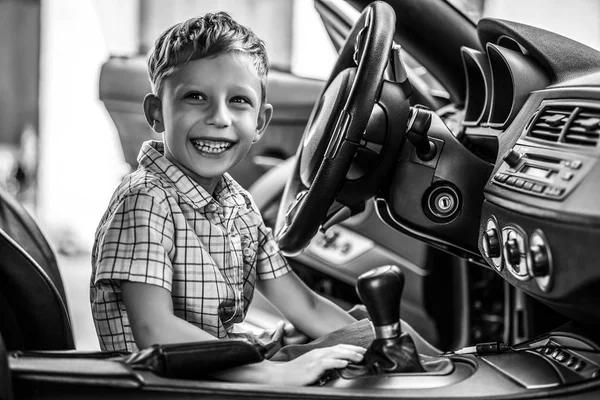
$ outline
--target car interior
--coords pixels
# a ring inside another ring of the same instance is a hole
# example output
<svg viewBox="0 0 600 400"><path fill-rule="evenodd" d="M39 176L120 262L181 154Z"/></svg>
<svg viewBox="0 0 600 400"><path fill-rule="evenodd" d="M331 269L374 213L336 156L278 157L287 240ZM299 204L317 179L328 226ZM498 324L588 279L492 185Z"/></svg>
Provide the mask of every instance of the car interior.
<svg viewBox="0 0 600 400"><path fill-rule="evenodd" d="M126 396L181 398L200 395L209 398L594 398L600 391L600 344L598 216L600 115L600 52L559 34L516 22L485 17L476 25L449 3L439 0L347 1L357 12L347 13L333 0L314 0L316 8L339 56L327 81L294 76L291 72L274 69L269 76L269 101L276 111L266 135L230 174L251 193L297 275L314 290L348 310L364 304L375 329L376 339L364 364L328 374L312 386L299 388L218 381L210 377L210 372L263 360L258 348L239 340L156 346L133 353L76 351L63 284L53 250L29 213L6 192L0 195L0 399L27 398ZM115 124L127 162L134 170L140 143L152 137L139 102L149 90L144 55L109 58L100 71L99 96ZM283 316L258 292L243 325L250 330L269 328ZM415 72L423 67L443 92Z"/></svg>

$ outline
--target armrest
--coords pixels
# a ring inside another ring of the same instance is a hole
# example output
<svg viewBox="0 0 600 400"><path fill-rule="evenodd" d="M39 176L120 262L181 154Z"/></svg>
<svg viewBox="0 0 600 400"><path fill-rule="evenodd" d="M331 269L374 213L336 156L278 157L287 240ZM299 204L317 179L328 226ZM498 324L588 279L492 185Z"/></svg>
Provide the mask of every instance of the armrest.
<svg viewBox="0 0 600 400"><path fill-rule="evenodd" d="M183 379L198 379L207 377L216 372L262 361L264 358L261 347L239 339L231 339L164 345L154 345L124 358L123 362L134 369L145 369L163 377Z"/></svg>

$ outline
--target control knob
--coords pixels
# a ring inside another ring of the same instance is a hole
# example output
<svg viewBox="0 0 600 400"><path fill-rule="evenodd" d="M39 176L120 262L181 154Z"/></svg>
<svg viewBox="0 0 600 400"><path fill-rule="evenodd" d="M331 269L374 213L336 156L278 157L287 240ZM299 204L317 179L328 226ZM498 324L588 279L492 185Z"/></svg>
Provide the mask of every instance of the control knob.
<svg viewBox="0 0 600 400"><path fill-rule="evenodd" d="M503 158L503 159L507 164L509 167L514 168L518 165L523 155L512 148Z"/></svg>
<svg viewBox="0 0 600 400"><path fill-rule="evenodd" d="M483 237L482 246L486 257L491 258L495 258L500 256L500 244L498 232L495 228L491 228L484 232Z"/></svg>
<svg viewBox="0 0 600 400"><path fill-rule="evenodd" d="M506 259L509 264L518 272L520 264L521 255L520 254L519 245L518 241L514 238L507 240L504 247Z"/></svg>
<svg viewBox="0 0 600 400"><path fill-rule="evenodd" d="M548 275L550 270L550 266L548 254L546 247L542 244L535 244L530 247L531 259L531 266L530 273L535 277L543 277Z"/></svg>

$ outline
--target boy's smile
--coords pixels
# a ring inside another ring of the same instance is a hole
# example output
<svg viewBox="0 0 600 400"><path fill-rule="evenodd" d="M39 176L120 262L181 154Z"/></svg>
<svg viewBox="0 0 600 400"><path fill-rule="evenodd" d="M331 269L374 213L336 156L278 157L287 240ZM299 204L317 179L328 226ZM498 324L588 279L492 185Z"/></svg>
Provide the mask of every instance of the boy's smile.
<svg viewBox="0 0 600 400"><path fill-rule="evenodd" d="M232 168L244 158L253 143L260 139L271 117L272 107L268 104L261 104L261 81L247 56L230 52L217 57L191 61L178 67L165 79L164 86L160 99L152 95L146 96L144 108L154 121L153 128L158 132L162 132L165 144L165 156L185 173L211 193L223 174Z"/></svg>

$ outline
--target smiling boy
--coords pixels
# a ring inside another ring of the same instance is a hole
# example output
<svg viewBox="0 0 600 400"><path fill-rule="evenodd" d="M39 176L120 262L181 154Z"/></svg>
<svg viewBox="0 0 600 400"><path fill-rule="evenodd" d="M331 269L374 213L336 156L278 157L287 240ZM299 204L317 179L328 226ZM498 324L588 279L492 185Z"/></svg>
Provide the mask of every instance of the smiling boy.
<svg viewBox="0 0 600 400"><path fill-rule="evenodd" d="M91 299L93 317L102 349L133 351L155 344L189 342L235 337L235 324L243 321L257 284L268 299L300 330L312 338L322 337L357 321L331 302L314 293L292 272L250 196L227 172L244 158L251 146L264 134L273 113L273 107L265 101L268 63L264 44L252 31L238 24L226 13L216 13L189 20L171 27L159 37L149 58L148 67L153 92L145 97L143 107L148 123L164 140L144 142L138 157L139 168L124 178L114 194L98 228L92 256ZM359 362L372 336L370 325L364 323L356 341L310 351L286 363L266 361L224 372L218 377L230 380L292 384L311 384L328 369L345 367L349 362ZM281 323L272 337L286 344L284 328ZM254 342L259 340L250 334L242 334Z"/></svg>

